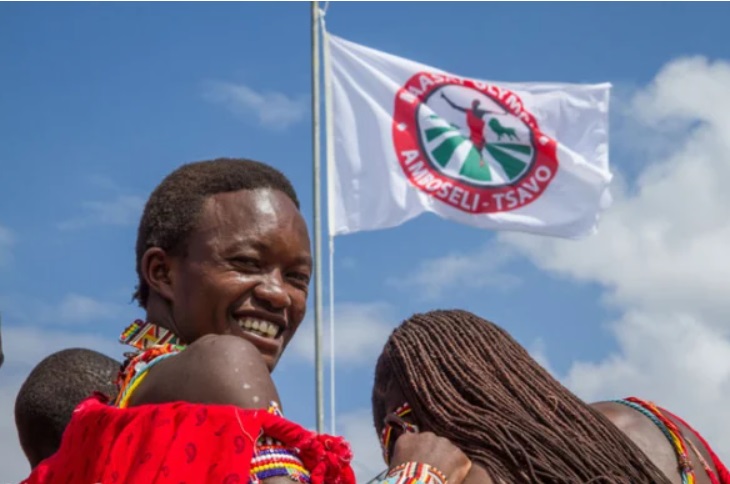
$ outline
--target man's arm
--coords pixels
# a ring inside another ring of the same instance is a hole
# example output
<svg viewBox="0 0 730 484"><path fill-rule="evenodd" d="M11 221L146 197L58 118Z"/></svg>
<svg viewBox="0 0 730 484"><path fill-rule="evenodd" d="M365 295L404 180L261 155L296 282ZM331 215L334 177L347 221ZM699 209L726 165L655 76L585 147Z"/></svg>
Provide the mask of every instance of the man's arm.
<svg viewBox="0 0 730 484"><path fill-rule="evenodd" d="M505 113L504 112L500 112L483 109L478 109L476 113L478 117L482 117L487 114L500 115L504 115Z"/></svg>
<svg viewBox="0 0 730 484"><path fill-rule="evenodd" d="M429 432L422 433L407 433L400 436L396 442L389 471L383 480L376 481L380 484L394 484L400 482L404 478L418 478L418 484L428 482L450 484L461 484L469 473L472 465L470 461L463 452L448 440Z"/></svg>
<svg viewBox="0 0 730 484"><path fill-rule="evenodd" d="M454 109L465 113L468 111L466 109L459 106L454 103L443 93L441 93L441 97Z"/></svg>

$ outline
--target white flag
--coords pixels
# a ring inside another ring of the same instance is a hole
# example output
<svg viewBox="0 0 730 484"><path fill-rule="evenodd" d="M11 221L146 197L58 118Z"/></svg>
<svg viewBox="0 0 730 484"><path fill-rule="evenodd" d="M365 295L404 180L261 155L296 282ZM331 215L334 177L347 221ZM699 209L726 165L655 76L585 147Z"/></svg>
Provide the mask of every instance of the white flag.
<svg viewBox="0 0 730 484"><path fill-rule="evenodd" d="M608 105L610 84L594 85L496 82L464 78L419 63L374 50L328 34L327 82L331 87L333 133L327 133L334 145L328 160L329 230L331 235L394 227L428 210L453 221L488 229L522 231L564 237L579 237L595 231L600 212L610 204L608 154Z"/></svg>

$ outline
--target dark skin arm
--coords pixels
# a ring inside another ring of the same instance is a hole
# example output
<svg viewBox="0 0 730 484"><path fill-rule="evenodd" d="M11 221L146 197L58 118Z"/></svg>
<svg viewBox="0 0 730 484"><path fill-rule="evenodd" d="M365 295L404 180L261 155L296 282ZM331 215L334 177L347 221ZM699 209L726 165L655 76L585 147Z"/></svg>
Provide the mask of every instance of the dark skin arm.
<svg viewBox="0 0 730 484"><path fill-rule="evenodd" d="M470 470L463 482L463 484L494 484L495 482L483 467L473 462Z"/></svg>
<svg viewBox="0 0 730 484"><path fill-rule="evenodd" d="M430 432L407 433L398 438L394 447L393 458L390 465L391 469L405 462L421 462L433 466L446 475L450 484L491 484L495 482L483 468L479 465L472 463L464 453L447 439L438 436Z"/></svg>
<svg viewBox="0 0 730 484"><path fill-rule="evenodd" d="M488 114L502 115L504 113L477 108L474 112L475 115L479 117L483 117ZM465 113L470 110L459 106L454 103L449 99L442 92L441 97L454 109Z"/></svg>
<svg viewBox="0 0 730 484"><path fill-rule="evenodd" d="M455 104L442 93L441 96L453 109L466 113L467 111L468 110Z"/></svg>
<svg viewBox="0 0 730 484"><path fill-rule="evenodd" d="M430 465L438 469L447 477L449 484L461 484L469 473L472 466L470 461L465 454L447 439L437 436L429 431L420 433L406 433L400 436L396 441L390 466L391 469L406 462L418 462ZM481 481L481 484L488 484L492 481Z"/></svg>
<svg viewBox="0 0 730 484"><path fill-rule="evenodd" d="M478 117L482 118L486 115L488 114L503 115L504 113L482 109L476 109L475 113Z"/></svg>
<svg viewBox="0 0 730 484"><path fill-rule="evenodd" d="M248 409L267 408L271 401L279 402L279 397L266 365L257 349L250 343L238 337L225 335L206 335L190 345L180 354L160 362L150 369L148 374L130 399L129 406L178 401L208 404L228 404ZM263 480L267 484L291 484L291 480L283 476Z"/></svg>

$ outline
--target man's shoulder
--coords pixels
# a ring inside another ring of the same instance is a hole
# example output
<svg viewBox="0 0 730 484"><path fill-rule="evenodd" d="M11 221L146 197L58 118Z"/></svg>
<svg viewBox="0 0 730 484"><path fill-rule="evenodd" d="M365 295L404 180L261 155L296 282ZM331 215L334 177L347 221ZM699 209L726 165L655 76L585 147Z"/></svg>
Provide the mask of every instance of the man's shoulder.
<svg viewBox="0 0 730 484"><path fill-rule="evenodd" d="M228 335L206 335L195 341L171 358L167 358L150 368L146 377L130 397L130 405L176 401L181 401L238 405L243 408L261 407L271 401L278 401L278 396L271 380L268 369L258 350L249 342L239 337Z"/></svg>

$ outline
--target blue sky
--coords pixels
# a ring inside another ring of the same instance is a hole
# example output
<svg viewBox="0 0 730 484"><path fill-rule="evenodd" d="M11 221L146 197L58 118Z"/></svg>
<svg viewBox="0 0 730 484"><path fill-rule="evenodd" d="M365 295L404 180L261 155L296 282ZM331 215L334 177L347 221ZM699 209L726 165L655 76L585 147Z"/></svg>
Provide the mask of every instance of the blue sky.
<svg viewBox="0 0 730 484"><path fill-rule="evenodd" d="M672 406L717 440L721 455L730 458L730 440L707 419L730 395L730 307L725 299L730 258L721 248L729 246L730 199L719 181L730 174L730 147L722 134L730 129L730 47L726 34L727 4L653 3L330 3L328 30L343 38L462 75L497 81L613 82L611 160L616 173L617 201L594 238L576 242L488 233L426 215L395 229L344 236L336 239L336 301L338 328L338 424L360 451L359 471L363 476L380 466L368 412L373 362L391 327L415 311L446 307L467 308L505 327L578 394L589 400L638 392ZM285 171L298 190L308 222L312 222L309 3L1 3L0 8L0 86L0 297L6 360L0 379L0 456L0 481L19 479L25 471L12 432L12 402L19 383L34 363L60 347L89 345L119 357L123 349L113 343L123 325L142 313L129 301L135 283L134 248L137 221L146 196L162 178L181 163L221 156L240 156L263 160ZM307 425L315 423L310 320L275 374L288 416ZM675 363L686 373L696 395L689 399L669 375ZM666 359L672 354L696 355L679 362Z"/></svg>

